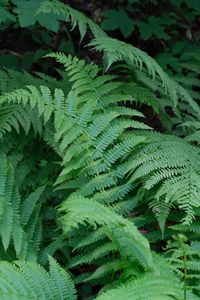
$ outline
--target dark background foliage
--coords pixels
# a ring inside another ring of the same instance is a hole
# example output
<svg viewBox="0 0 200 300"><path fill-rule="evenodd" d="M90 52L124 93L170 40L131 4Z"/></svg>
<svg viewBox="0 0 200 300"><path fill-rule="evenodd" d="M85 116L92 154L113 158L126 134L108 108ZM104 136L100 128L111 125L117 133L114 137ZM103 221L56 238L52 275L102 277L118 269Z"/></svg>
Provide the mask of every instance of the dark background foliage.
<svg viewBox="0 0 200 300"><path fill-rule="evenodd" d="M146 52L157 59L163 67L171 69L175 68L177 63L177 59L194 50L198 51L200 40L200 32L199 28L200 22L200 5L199 1L191 0L175 0L159 1L155 0L103 1L82 1L75 0L71 1L62 1L72 7L81 11L91 18L112 36L130 43ZM17 69L22 68L28 71L48 70L47 62L41 59L44 54L50 51L61 51L67 53L80 54L85 57L83 50L80 46L78 34L76 30L71 31L61 19L61 23L55 16L34 16L38 6L42 4L43 0L13 0L9 1L5 0L0 0L0 66L9 67Z"/></svg>
<svg viewBox="0 0 200 300"><path fill-rule="evenodd" d="M178 74L182 75L183 72L181 64L189 62L200 55L199 47L200 41L200 2L196 0L129 0L97 1L73 0L63 2L80 11L92 19L98 24L111 36L131 44L143 50L155 58L164 69L172 74ZM60 18L52 14L47 16L41 15L35 15L38 8L45 0L0 0L0 67L10 68L18 70L22 69L28 72L44 72L50 75L58 76L52 68L53 61L42 59L44 55L50 52L55 51L76 55L90 61L94 61L98 64L101 64L101 60L97 53L93 53L88 51L87 47L82 47L79 34L77 29L71 30L70 26ZM148 118L147 122L156 129L163 130L158 118L145 106L144 111ZM89 41L90 36L84 37L84 46Z"/></svg>

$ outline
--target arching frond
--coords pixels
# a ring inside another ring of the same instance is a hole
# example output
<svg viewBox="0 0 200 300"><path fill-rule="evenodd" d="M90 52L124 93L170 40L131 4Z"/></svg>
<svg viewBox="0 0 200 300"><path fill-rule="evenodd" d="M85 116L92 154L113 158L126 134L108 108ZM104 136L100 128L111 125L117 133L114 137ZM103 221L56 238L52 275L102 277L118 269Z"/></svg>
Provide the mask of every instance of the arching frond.
<svg viewBox="0 0 200 300"><path fill-rule="evenodd" d="M50 257L49 260L49 272L46 272L42 267L35 263L31 262L16 261L12 264L7 262L0 262L0 295L1 299L17 300L26 299L32 299L45 300L50 299L61 300L59 299L68 300L76 300L76 294L74 286L69 276L66 271L60 267L54 259Z"/></svg>
<svg viewBox="0 0 200 300"><path fill-rule="evenodd" d="M81 38L82 39L83 39L86 33L88 26L90 30L91 30L95 37L106 36L105 32L94 22L90 19L80 12L61 2L56 0L47 0L49 1L44 1L40 7L37 13L52 13L52 12L59 16L60 16L71 23L72 29L74 29L74 27L78 26L80 32Z"/></svg>
<svg viewBox="0 0 200 300"><path fill-rule="evenodd" d="M153 80L157 80L164 88L166 92L174 102L176 106L177 105L179 97L186 99L184 100L190 104L194 111L198 112L199 116L200 111L198 106L189 93L176 81L169 77L167 73L163 70L155 60L141 50L131 45L109 37L99 37L95 39L89 45L98 51L103 51L106 56L107 63L109 68L114 62L121 61L125 61L127 64L135 66L141 71L143 70L148 72L149 76L151 76Z"/></svg>

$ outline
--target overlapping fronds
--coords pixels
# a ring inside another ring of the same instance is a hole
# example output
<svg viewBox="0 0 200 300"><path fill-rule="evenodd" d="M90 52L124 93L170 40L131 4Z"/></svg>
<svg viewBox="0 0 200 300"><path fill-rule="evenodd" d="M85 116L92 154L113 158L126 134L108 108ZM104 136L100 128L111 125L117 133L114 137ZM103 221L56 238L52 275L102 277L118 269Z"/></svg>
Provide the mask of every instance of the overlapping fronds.
<svg viewBox="0 0 200 300"><path fill-rule="evenodd" d="M118 300L125 299L130 300L128 299L141 300L151 299L160 300L160 299L167 300L174 299L178 300L182 299L183 295L180 287L180 283L174 281L174 278L170 278L165 276L153 276L149 274L137 279L129 282L116 288L117 289L112 289L104 293L96 298L99 300L110 300L114 299Z"/></svg>
<svg viewBox="0 0 200 300"><path fill-rule="evenodd" d="M144 190L149 191L154 189L154 193L153 197L156 201L151 204L157 211L158 216L163 214L168 205L175 205L182 209L186 214L182 221L186 224L191 223L195 215L194 210L195 207L199 207L199 195L200 191L199 178L199 149L196 147L189 144L182 139L172 136L153 133L146 133L149 143L141 149L132 161L127 162L129 165L129 169L133 174L130 180L134 182L142 182ZM162 202L165 207L165 209L159 208L159 202Z"/></svg>
<svg viewBox="0 0 200 300"><path fill-rule="evenodd" d="M12 241L16 253L16 257L23 259L28 258L35 260L37 251L39 247L41 231L41 221L38 214L41 206L39 202L41 194L44 190L44 186L39 188L24 199L20 195L16 179L13 165L8 159L4 153L1 153L1 164L0 187L1 202L0 217L0 233L2 245L5 253L10 246Z"/></svg>
<svg viewBox="0 0 200 300"><path fill-rule="evenodd" d="M90 44L93 49L104 52L109 68L114 62L123 61L130 66L133 76L128 75L123 78L102 71L95 63L88 64L83 60L60 53L51 53L47 57L54 58L65 67L64 80L56 80L47 75L38 73L36 77L23 73L7 70L0 71L0 138L0 158L1 162L0 179L0 259L19 260L12 263L0 262L0 299L76 299L74 287L67 273L50 257L49 273L32 261L38 261L46 267L49 253L56 256L64 266L76 274L74 282L87 289L89 281L93 289L98 291L97 300L120 299L182 299L187 288L183 285L185 265L180 247L168 255L166 259L152 252L150 246L162 253L164 250L155 216L163 233L169 216L171 225L167 235L184 230L190 238L194 233L199 236L200 159L199 147L190 143L199 143L199 119L198 93L191 88L189 92L179 84L199 87L198 81L193 78L189 83L179 77L176 82L171 76L167 75L154 59L135 47L110 38L91 20L68 6L58 1L43 1L37 12L47 14L53 12L72 24L72 29L78 25L82 41L89 28L95 38ZM158 134L145 124L144 115L136 109L138 104L149 104L158 115L169 106L172 110L174 119L170 124L170 131L177 124L182 125L181 136ZM199 295L199 240L187 244L188 299L196 299ZM34 159L30 157L37 147L44 147L38 157ZM21 147L18 140L25 132L26 139ZM173 209L177 214L176 218L170 213ZM37 146L35 133L39 133ZM156 239L161 241L159 245L155 244ZM196 128L196 132L191 131L192 126ZM49 163L49 152L52 157ZM45 230L41 223L45 223Z"/></svg>
<svg viewBox="0 0 200 300"><path fill-rule="evenodd" d="M103 52L106 56L107 64L109 68L114 62L120 61L124 61L128 64L138 68L141 71L147 72L150 77L157 82L159 89L159 85L164 88L165 92L170 96L176 106L179 98L183 98L191 106L194 111L198 112L199 116L200 111L198 106L186 89L183 88L177 81L172 79L159 65L154 59L141 50L131 45L109 37L101 37L93 40L89 45L95 50Z"/></svg>
<svg viewBox="0 0 200 300"><path fill-rule="evenodd" d="M49 257L49 272L47 272L39 265L35 263L31 262L16 261L12 264L8 262L1 261L0 266L0 298L6 300L36 299L40 300L44 299L45 300L49 299L60 300L60 299L67 300L76 300L76 294L74 286L69 276L65 270L61 268L53 258Z"/></svg>
<svg viewBox="0 0 200 300"><path fill-rule="evenodd" d="M83 39L85 35L88 28L91 30L95 37L99 37L106 36L106 34L97 24L80 12L61 2L56 0L46 0L48 1L44 1L38 10L38 13L52 13L52 12L59 16L62 16L66 21L71 23L73 29L77 26L78 26L80 33L81 37L81 41Z"/></svg>
<svg viewBox="0 0 200 300"><path fill-rule="evenodd" d="M94 226L97 225L101 226L106 227L105 232L121 255L124 258L132 262L137 261L143 266L147 269L153 267L153 265L149 246L147 240L140 234L135 226L130 222L124 218L115 213L109 208L102 205L92 200L79 196L73 195L62 204L61 211L65 213L65 216L62 217L62 224L64 232L68 232L71 228L76 227L81 224L86 224L88 223ZM75 215L77 216L75 219Z"/></svg>

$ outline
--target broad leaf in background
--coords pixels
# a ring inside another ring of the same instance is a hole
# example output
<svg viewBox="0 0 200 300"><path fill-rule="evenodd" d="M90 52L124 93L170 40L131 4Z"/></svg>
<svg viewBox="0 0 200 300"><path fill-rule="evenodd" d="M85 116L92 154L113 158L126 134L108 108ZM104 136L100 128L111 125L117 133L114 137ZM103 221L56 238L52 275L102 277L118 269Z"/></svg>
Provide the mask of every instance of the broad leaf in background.
<svg viewBox="0 0 200 300"><path fill-rule="evenodd" d="M44 14L38 14L37 16L37 12L39 8L44 2L44 0L36 0L32 1L20 0L12 0L13 3L17 6L14 10L18 15L19 20L21 28L22 27L27 27L33 25L38 21L39 24L47 29L52 31L57 32L59 28L59 21L63 18L59 17L55 16L56 15L52 13Z"/></svg>
<svg viewBox="0 0 200 300"><path fill-rule="evenodd" d="M162 20L159 18L154 17L156 16L150 16L147 21L148 22L138 21L137 24L138 26L142 37L145 41L153 36L159 37L157 38L161 39L168 39L169 37L165 32L162 26Z"/></svg>
<svg viewBox="0 0 200 300"><path fill-rule="evenodd" d="M188 7L198 11L200 11L200 2L197 0L171 0L172 4L173 4L179 7L182 4L186 4Z"/></svg>
<svg viewBox="0 0 200 300"><path fill-rule="evenodd" d="M103 12L103 16L107 18L105 19L104 19L101 25L102 27L102 29L109 30L113 30L120 29L121 32L125 38L129 37L133 31L134 29L134 23L132 19L130 18L129 17L125 10L115 10L111 9Z"/></svg>
<svg viewBox="0 0 200 300"><path fill-rule="evenodd" d="M0 23L2 23L6 21L15 21L15 16L13 15L9 12L8 11L5 7L1 6L0 7ZM1 4L2 6L2 3Z"/></svg>
<svg viewBox="0 0 200 300"><path fill-rule="evenodd" d="M186 5L191 8L195 10L200 11L200 2L196 0L185 0Z"/></svg>

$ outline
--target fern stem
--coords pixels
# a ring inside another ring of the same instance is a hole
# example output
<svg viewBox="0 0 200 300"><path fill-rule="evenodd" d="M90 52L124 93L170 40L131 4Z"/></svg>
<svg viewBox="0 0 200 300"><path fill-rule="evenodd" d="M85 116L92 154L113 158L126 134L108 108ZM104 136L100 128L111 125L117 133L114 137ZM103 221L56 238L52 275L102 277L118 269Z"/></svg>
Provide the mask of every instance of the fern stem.
<svg viewBox="0 0 200 300"><path fill-rule="evenodd" d="M187 300L187 255L185 250L184 253L184 300Z"/></svg>

